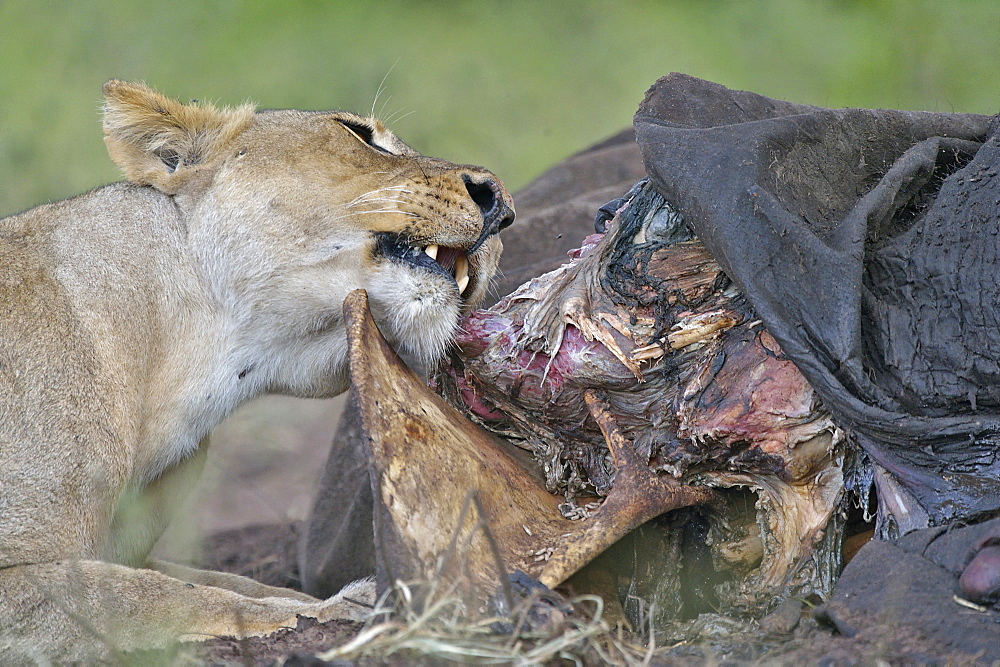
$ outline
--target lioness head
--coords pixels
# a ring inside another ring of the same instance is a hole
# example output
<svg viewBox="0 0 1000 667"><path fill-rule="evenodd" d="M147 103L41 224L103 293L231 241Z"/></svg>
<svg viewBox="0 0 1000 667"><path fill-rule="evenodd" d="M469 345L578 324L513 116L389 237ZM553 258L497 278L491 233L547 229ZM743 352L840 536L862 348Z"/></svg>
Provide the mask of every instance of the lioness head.
<svg viewBox="0 0 1000 667"><path fill-rule="evenodd" d="M450 340L460 313L482 299L497 267L502 246L497 233L513 221L512 201L499 179L488 170L421 156L375 119L344 112L256 111L250 106L223 110L207 104L181 104L138 84L110 80L105 86L105 139L111 155L129 180L152 187L169 196L180 215L197 274L219 308L250 328L241 337L259 337L274 358L253 360L255 364L280 364L294 357L299 370L271 374L280 378L264 389L303 395L330 395L346 389L345 347L341 309L345 295L356 288L367 289L375 318L389 340L429 363L439 356Z"/></svg>

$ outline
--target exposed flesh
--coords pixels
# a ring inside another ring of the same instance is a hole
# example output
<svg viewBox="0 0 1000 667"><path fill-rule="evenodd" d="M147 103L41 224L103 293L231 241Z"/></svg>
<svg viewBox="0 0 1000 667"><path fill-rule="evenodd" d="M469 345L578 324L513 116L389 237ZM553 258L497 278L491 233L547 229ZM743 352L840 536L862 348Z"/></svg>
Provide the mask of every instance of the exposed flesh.
<svg viewBox="0 0 1000 667"><path fill-rule="evenodd" d="M738 574L720 598L737 606L765 607L775 595L827 593L839 568L839 511L843 503L843 437L803 377L757 320L700 242L689 234L681 219L646 189L616 217L607 235L589 237L569 263L522 286L488 311L473 312L461 325L457 351L436 378L441 392L474 419L534 454L549 490L566 496L565 513L580 515L578 499L606 496L618 484L605 438L583 400L587 391L600 389L621 432L649 468L684 482L727 488L747 487L757 494L755 517L734 518L723 504L706 514L715 565Z"/></svg>

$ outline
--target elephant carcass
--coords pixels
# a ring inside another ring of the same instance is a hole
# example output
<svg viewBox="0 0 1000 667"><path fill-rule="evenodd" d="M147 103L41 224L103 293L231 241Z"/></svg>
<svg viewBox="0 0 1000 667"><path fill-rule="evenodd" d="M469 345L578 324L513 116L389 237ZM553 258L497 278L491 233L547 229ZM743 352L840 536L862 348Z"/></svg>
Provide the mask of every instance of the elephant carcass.
<svg viewBox="0 0 1000 667"><path fill-rule="evenodd" d="M599 389L630 449L655 473L689 485L725 489L709 507L696 511L712 553L717 603L755 608L766 605L777 596L829 592L840 564L840 522L844 500L845 447L842 435L810 387L682 219L649 184L634 189L605 234L592 236L567 264L524 285L492 308L474 313L463 322L455 353L437 376L439 390L483 426L532 452L549 491L564 496L563 515L586 518L588 507L612 493L621 482L604 436L584 396ZM680 576L676 563L660 554L656 578L671 580Z"/></svg>
<svg viewBox="0 0 1000 667"><path fill-rule="evenodd" d="M431 578L454 566L464 568L473 587L481 592L495 588L503 570L520 569L554 587L643 522L674 509L701 504L718 567L730 574L720 589L725 602L755 607L777 594L827 592L838 565L838 531L826 531L843 498L841 437L809 387L681 219L651 187L638 188L603 236L591 236L567 265L527 283L489 310L474 312L463 323L455 353L436 375L437 389L467 416L430 393L378 337L359 296L349 300L345 315L351 323L352 377L371 453L370 466L376 493L376 549L383 578ZM659 556L656 588L677 579L677 564ZM461 508L470 489L478 492L478 512ZM463 543L461 566L453 555ZM532 455L517 462L518 448Z"/></svg>
<svg viewBox="0 0 1000 667"><path fill-rule="evenodd" d="M711 557L731 580L713 580L722 602L759 599L787 583L786 590L826 591L837 565L842 478L879 537L888 538L930 525L980 520L997 512L998 439L996 329L997 122L985 116L854 109L829 110L797 105L672 73L652 86L636 117L636 136L648 174L660 192L683 212L697 238L634 200L602 240L592 239L569 266L531 282L489 312L471 316L458 350L436 381L439 390L482 424L529 451L548 490L565 498L561 514L580 519L620 484L594 417L610 414L639 457L656 474L720 489L711 509L680 509L637 530L652 556L626 565L634 578L690 580L687 553ZM608 410L585 408L581 398L597 390ZM619 547L609 561L620 565L631 556ZM550 192L552 211L567 208Z"/></svg>

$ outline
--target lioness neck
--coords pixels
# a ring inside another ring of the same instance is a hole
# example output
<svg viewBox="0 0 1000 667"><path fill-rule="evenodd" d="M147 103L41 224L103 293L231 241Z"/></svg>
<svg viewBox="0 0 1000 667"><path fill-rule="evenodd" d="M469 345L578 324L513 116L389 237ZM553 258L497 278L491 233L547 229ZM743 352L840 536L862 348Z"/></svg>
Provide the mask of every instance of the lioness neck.
<svg viewBox="0 0 1000 667"><path fill-rule="evenodd" d="M120 423L127 440L135 441L136 482L147 481L195 450L204 436L241 404L270 391L311 396L335 395L345 389L348 381L341 370L347 347L338 319L305 332L289 319L287 309L269 313L267 298L233 292L242 281L237 266L228 266L225 275L205 261L221 261L211 243L210 222L183 215L171 197L149 188L120 182L74 199L73 214L55 234L56 253L92 258L88 261L63 261L59 279L79 307L80 325L91 333L96 359L119 380ZM87 206L104 212L102 216L88 215Z"/></svg>

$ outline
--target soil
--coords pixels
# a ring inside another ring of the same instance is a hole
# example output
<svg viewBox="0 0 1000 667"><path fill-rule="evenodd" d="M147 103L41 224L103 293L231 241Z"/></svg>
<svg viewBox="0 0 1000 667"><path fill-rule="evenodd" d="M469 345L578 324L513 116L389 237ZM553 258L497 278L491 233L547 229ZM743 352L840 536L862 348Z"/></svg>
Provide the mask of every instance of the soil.
<svg viewBox="0 0 1000 667"><path fill-rule="evenodd" d="M335 621L319 623L313 619L302 618L294 630L281 631L268 637L237 640L226 638L213 640L200 647L198 658L206 664L269 664L284 660L286 664L328 664L313 657L316 653L342 644L355 635L362 625L348 621Z"/></svg>
<svg viewBox="0 0 1000 667"><path fill-rule="evenodd" d="M762 663L837 665L905 663L962 665L989 664L1000 659L991 637L1000 636L1000 613L993 611L974 612L954 605L950 594L954 581L933 558L922 564L910 558L905 570L894 573L895 562L908 560L897 554L887 563L885 551L888 543L872 543L862 550L853 570L848 570L830 605L814 609L798 601L789 601L759 623L742 623L722 616L704 615L687 628L698 631L698 639L675 639L657 652L653 664L688 665L711 663L745 664ZM323 624L304 618L296 629L248 640L215 639L186 650L183 657L190 662L205 664L321 664L315 655L347 641L361 629L361 624L335 621ZM268 584L294 587L297 582L295 554L299 528L293 523L245 527L217 533L206 540L203 566L253 577ZM836 630L835 620L842 624L853 598L863 598L862 591L869 591L867 598L879 598L879 608L871 609L871 599L865 602L872 614L854 609L850 618L864 620L842 633ZM973 624L958 628L954 619L964 613ZM914 550L904 542L898 547L907 554ZM907 578L893 585L893 574ZM920 571L929 565L937 576ZM423 659L423 664L436 664L442 661ZM942 635L940 628L947 626L951 629ZM415 662L411 656L399 664Z"/></svg>

